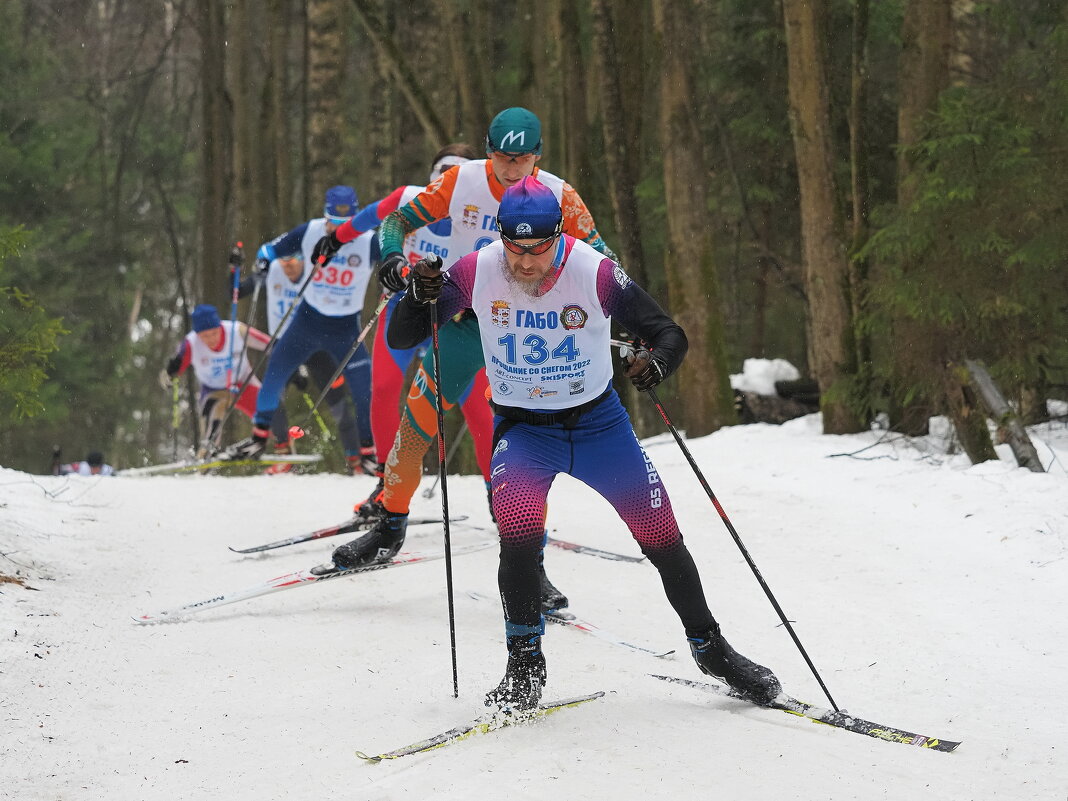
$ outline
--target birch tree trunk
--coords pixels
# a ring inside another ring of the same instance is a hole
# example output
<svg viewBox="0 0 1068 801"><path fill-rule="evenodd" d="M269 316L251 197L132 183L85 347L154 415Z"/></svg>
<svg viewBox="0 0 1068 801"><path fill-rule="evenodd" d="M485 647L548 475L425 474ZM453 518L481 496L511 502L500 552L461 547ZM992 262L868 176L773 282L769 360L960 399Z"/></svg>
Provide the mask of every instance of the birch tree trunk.
<svg viewBox="0 0 1068 801"><path fill-rule="evenodd" d="M784 0L791 127L794 141L801 199L801 242L808 308L808 351L811 370L820 387L824 433L835 434L862 431L862 423L846 404L845 384L855 372L852 309L849 290L849 266L845 236L833 172L834 159L829 104L829 88L825 56L827 0Z"/></svg>

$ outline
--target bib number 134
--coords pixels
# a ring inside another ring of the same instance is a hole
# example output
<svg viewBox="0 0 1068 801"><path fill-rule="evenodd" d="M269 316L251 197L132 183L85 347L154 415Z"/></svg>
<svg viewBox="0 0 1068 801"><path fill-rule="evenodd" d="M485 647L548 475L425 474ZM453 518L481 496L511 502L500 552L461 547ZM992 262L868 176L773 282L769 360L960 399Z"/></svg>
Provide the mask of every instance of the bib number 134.
<svg viewBox="0 0 1068 801"><path fill-rule="evenodd" d="M528 365L540 365L551 359L562 359L567 362L572 362L579 358L580 351L576 346L573 334L567 334L550 352L548 340L536 334L529 334L521 342L526 351L520 355L522 359ZM512 365L517 364L518 359L516 334L511 333L498 338L498 344L505 349L505 363Z"/></svg>

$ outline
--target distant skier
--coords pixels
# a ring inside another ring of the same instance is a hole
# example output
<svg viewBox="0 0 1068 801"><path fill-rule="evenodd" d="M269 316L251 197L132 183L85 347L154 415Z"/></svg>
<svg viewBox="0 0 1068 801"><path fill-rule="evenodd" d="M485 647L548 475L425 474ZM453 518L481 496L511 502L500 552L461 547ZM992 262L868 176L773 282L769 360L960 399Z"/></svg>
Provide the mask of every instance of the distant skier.
<svg viewBox="0 0 1068 801"><path fill-rule="evenodd" d="M407 296L399 305L387 335L398 348L423 339L429 331L429 303L436 302L440 320L469 309L476 313L495 412L492 501L501 537L499 584L505 617L508 660L504 679L487 696L487 705L525 709L538 704L547 675L541 642L545 627L539 603L538 560L542 550L546 496L557 474L565 472L589 485L612 504L651 563L659 570L667 597L682 622L694 658L701 670L761 703L770 702L781 690L774 673L735 652L723 637L707 605L697 567L685 545L660 476L638 440L611 382L610 324L613 318L646 344L631 358L626 374L639 390L650 390L678 368L688 348L684 332L616 262L562 231L563 215L554 192L530 176L506 191L495 220L501 239L461 259L446 273L428 260L417 264Z"/></svg>
<svg viewBox="0 0 1068 801"><path fill-rule="evenodd" d="M53 450L53 475L65 475L74 474L84 476L110 476L115 474L112 466L105 463L104 455L98 451L89 452L84 461L63 464L59 463L60 453L58 446Z"/></svg>
<svg viewBox="0 0 1068 801"><path fill-rule="evenodd" d="M278 339L288 327L297 311L289 312L291 305L299 302L298 298L309 268L301 253L297 252L280 258L256 260L256 273L242 281L238 297L244 297L254 292L257 282L266 289L267 333ZM328 388L324 400L337 424L338 433L346 454L357 454L349 457L349 467L352 472L363 472L359 465L360 436L345 384L344 375L340 375ZM325 351L314 352L291 376L288 381L304 393L309 375L322 391L337 372L337 361ZM291 463L272 465L273 472L287 472L293 469Z"/></svg>
<svg viewBox="0 0 1068 801"><path fill-rule="evenodd" d="M246 350L264 351L270 339L263 332L239 322L221 320L216 308L209 304L200 304L193 310L191 317L193 330L183 339L177 351L160 373L160 384L169 391L173 377L192 367L200 384L198 407L202 435L208 442L215 443L219 426L230 403L234 402L233 393L227 385L227 373L232 373L231 381L235 390L248 378L248 384L236 401L236 407L250 418L254 413L260 382L253 372ZM283 409L274 422L277 453L289 453L288 423Z"/></svg>
<svg viewBox="0 0 1068 801"><path fill-rule="evenodd" d="M252 436L231 448L236 455L255 457L262 453L275 418L282 409L280 402L286 384L295 370L314 353L323 349L339 362L345 357L361 331L360 317L367 285L372 271L372 233L354 240L331 254L321 266L313 256L313 248L323 237L350 220L357 213L357 194L351 186L338 185L326 190L323 217L312 219L262 245L256 256L267 261L291 254L302 254L308 269L314 269L311 281L286 330L274 346L264 375L263 388L256 403ZM350 462L369 475L374 475L376 462L370 424L371 371L369 354L362 343L344 367L344 376L355 406L361 444L358 453L347 452Z"/></svg>

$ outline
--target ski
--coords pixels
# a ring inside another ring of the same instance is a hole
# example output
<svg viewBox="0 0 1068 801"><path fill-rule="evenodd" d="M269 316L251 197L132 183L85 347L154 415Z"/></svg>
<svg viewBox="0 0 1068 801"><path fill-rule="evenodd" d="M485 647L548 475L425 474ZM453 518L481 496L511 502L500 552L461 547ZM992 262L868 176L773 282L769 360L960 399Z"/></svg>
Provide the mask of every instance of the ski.
<svg viewBox="0 0 1068 801"><path fill-rule="evenodd" d="M959 746L960 742L931 737L861 719L852 715L814 706L782 693L767 706L816 722L890 742L916 746L944 752L952 752ZM753 702L728 687L722 685L676 677L650 674L657 679L698 689L702 691L746 701Z"/></svg>
<svg viewBox="0 0 1068 801"><path fill-rule="evenodd" d="M629 642L612 633L598 627L593 624L579 618L571 612L560 610L543 613L545 620L561 625L573 628L618 646L649 654L661 658L665 658L675 653L674 650L659 651ZM474 591L467 591L470 598L477 600L493 600L494 598L488 595Z"/></svg>
<svg viewBox="0 0 1068 801"><path fill-rule="evenodd" d="M371 756L361 751L356 751L356 756L371 763L378 763L428 751L449 745L477 734L484 734L509 726L533 722L563 709L575 707L605 696L603 690L590 694L541 704L537 708L526 711L499 711L480 716L473 721L453 728L434 736L391 751Z"/></svg>
<svg viewBox="0 0 1068 801"><path fill-rule="evenodd" d="M589 555L613 561L619 561L635 563L645 561L645 557L631 556L603 550L579 544L548 537L547 543L559 548Z"/></svg>
<svg viewBox="0 0 1068 801"><path fill-rule="evenodd" d="M446 556L443 552L424 552L402 553L389 562L379 563L348 569L338 569L329 563L308 569L286 574L242 590L222 593L208 598L152 614L145 614L133 618L138 623L156 623L175 619L205 610L292 588L306 586L330 579L442 559ZM483 550L498 545L497 540L492 540L452 548L452 556L459 556Z"/></svg>
<svg viewBox="0 0 1068 801"><path fill-rule="evenodd" d="M143 476L164 473L188 473L230 467L256 467L282 463L299 464L308 464L322 461L322 454L279 454L277 455L264 455L255 459L231 459L227 458L191 459L164 464L133 468L128 468L115 472L120 476Z"/></svg>
<svg viewBox="0 0 1068 801"><path fill-rule="evenodd" d="M241 549L228 546L231 551L241 554L261 552L328 537L359 531L371 527L379 518L362 519L354 517L346 522L317 530L312 532L294 536L262 545ZM426 517L428 518L415 518L408 521L408 526L441 523L441 518ZM468 516L462 515L450 518L451 523L466 521Z"/></svg>

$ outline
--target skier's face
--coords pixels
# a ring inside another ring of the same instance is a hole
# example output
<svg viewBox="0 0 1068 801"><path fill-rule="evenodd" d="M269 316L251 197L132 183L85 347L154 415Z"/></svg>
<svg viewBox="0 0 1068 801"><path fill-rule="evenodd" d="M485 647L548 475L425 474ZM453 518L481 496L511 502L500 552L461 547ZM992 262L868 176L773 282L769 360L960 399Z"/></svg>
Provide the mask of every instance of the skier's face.
<svg viewBox="0 0 1068 801"><path fill-rule="evenodd" d="M198 332L197 335L206 346L213 350L217 349L222 340L223 334L223 330L221 326L216 327Z"/></svg>
<svg viewBox="0 0 1068 801"><path fill-rule="evenodd" d="M537 296L541 285L552 269L557 250L555 246L558 237L555 233L551 238L550 246L538 253L532 252L545 246L545 239L521 239L511 240L507 243L521 248L527 246L533 249L517 253L507 247L504 248L509 278L530 296Z"/></svg>
<svg viewBox="0 0 1068 801"><path fill-rule="evenodd" d="M296 283L302 275L304 266L302 257L282 258L282 270L290 281Z"/></svg>
<svg viewBox="0 0 1068 801"><path fill-rule="evenodd" d="M492 151L490 158L495 176L506 189L518 183L524 177L532 175L537 162L541 156L532 153L520 154L511 154L499 151Z"/></svg>

